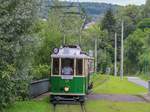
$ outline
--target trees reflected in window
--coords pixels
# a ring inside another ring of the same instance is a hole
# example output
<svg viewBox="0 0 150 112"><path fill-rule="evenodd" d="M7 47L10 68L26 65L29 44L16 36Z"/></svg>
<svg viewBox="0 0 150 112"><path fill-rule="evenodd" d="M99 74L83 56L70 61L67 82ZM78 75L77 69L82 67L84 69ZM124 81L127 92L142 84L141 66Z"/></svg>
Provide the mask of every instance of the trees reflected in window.
<svg viewBox="0 0 150 112"><path fill-rule="evenodd" d="M53 58L53 73L52 71L53 75L59 75L59 58Z"/></svg>
<svg viewBox="0 0 150 112"><path fill-rule="evenodd" d="M80 77L83 73L82 74L83 70L83 60L81 59L76 59L76 75L80 75Z"/></svg>

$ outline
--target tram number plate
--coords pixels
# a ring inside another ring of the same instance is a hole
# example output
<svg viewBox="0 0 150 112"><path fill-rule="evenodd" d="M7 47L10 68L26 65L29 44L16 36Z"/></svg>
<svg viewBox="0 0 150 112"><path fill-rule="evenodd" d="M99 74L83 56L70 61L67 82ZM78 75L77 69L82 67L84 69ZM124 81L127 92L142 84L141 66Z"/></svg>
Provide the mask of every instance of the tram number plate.
<svg viewBox="0 0 150 112"><path fill-rule="evenodd" d="M71 75L62 75L61 78L64 79L73 79L73 76Z"/></svg>

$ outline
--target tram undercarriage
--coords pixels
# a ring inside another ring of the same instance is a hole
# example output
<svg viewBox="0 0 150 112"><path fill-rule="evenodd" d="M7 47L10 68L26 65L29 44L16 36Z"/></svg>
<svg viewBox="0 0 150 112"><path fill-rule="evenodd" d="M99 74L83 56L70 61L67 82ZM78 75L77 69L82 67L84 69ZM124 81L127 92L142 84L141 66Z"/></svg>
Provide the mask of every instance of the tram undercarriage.
<svg viewBox="0 0 150 112"><path fill-rule="evenodd" d="M50 100L52 104L63 103L67 102L65 103L69 102L73 102L76 103L74 102L84 103L85 99L85 96L81 95L79 96L73 95L75 96L69 95L51 95L51 96Z"/></svg>

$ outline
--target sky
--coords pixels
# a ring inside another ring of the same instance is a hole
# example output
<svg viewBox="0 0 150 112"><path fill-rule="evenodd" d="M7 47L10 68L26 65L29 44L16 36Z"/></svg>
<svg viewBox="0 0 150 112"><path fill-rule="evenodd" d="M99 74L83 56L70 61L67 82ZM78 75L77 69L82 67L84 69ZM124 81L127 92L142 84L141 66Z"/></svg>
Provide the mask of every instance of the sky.
<svg viewBox="0 0 150 112"><path fill-rule="evenodd" d="M60 0L63 1L71 1L78 2L76 1L85 2L93 2L106 3L116 4L125 6L126 5L132 4L136 5L140 5L145 4L146 0Z"/></svg>

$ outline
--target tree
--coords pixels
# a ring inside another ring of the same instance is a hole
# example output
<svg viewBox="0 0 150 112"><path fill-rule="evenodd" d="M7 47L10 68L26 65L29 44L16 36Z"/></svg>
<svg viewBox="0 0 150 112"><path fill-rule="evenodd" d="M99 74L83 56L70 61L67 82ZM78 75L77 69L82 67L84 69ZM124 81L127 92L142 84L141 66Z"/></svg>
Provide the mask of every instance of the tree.
<svg viewBox="0 0 150 112"><path fill-rule="evenodd" d="M58 6L63 6L63 4L61 2L57 1L53 1L53 8L50 9L48 18L45 20L39 19L36 24L34 28L40 40L38 51L35 56L34 63L31 74L34 76L34 79L38 79L47 76L47 75L49 71L49 65L51 61L50 56L53 52L53 49L56 47L60 47L64 42L64 36L65 38L65 44L73 44L78 43L79 45L80 30L82 23L83 20L82 19L79 15L74 14L77 9L75 8L67 8L65 7L61 8ZM73 14L67 13L65 12L73 12Z"/></svg>
<svg viewBox="0 0 150 112"><path fill-rule="evenodd" d="M150 16L150 6L149 8L150 4L150 0L146 0L146 3L142 12L143 17L145 18L149 18Z"/></svg>
<svg viewBox="0 0 150 112"><path fill-rule="evenodd" d="M54 1L54 5L52 6L54 6L50 11L50 15L54 15L48 19L50 20L48 21L53 21L55 22L50 24L53 25L55 28L56 26L54 26L55 24L56 21L58 24L59 25L57 27L59 31L61 31L63 39L63 43L67 44L70 43L68 44L74 43L78 43L79 45L79 39L81 32L81 28L84 21L84 19L82 18L84 15L84 11L75 5L78 5L74 3L70 6L74 6L72 7L64 7L66 6L62 3L58 1ZM62 6L61 8L58 6Z"/></svg>
<svg viewBox="0 0 150 112"><path fill-rule="evenodd" d="M110 51L112 51L112 49L113 49L111 44L110 44L108 36L108 32L106 30L102 30L101 25L97 23L95 23L95 24L88 28L89 29L84 30L83 35L83 39L84 41L82 42L82 46L85 50L89 50L89 49L94 51L94 47L93 45L95 44L95 40L97 40L97 46L98 46L97 50L98 56L97 55L98 59L97 57L98 71L104 73L105 73L106 67L111 67L112 63L112 59Z"/></svg>
<svg viewBox="0 0 150 112"><path fill-rule="evenodd" d="M135 72L140 71L139 58L142 53L143 55L145 42L146 33L139 29L137 29L133 34L129 35L130 36L126 39L125 44L125 51L126 57L125 62L126 70L130 73L137 73Z"/></svg>
<svg viewBox="0 0 150 112"><path fill-rule="evenodd" d="M35 46L36 38L33 34L32 30L32 26L36 17L36 2L33 0L19 0L21 1L13 0L1 0L0 5L0 57L0 94L1 92L0 99L0 110L12 101L16 99L16 96L20 96L21 98L25 98L27 94L29 75L30 68L32 64L33 56L33 51Z"/></svg>
<svg viewBox="0 0 150 112"><path fill-rule="evenodd" d="M114 17L113 13L111 9L109 9L104 16L104 17L101 24L102 24L102 30L108 30L109 33L114 32L115 32L115 27L116 21Z"/></svg>
<svg viewBox="0 0 150 112"><path fill-rule="evenodd" d="M115 43L114 36L114 35L116 31L116 20L114 16L113 11L110 9L109 9L104 16L103 20L101 21L102 29L103 30L107 30L108 32L108 39L107 43L108 41L107 45L109 45L109 49L107 49L108 54L109 54L112 59L111 58L111 62L113 62L112 58L113 59L112 57L114 56L114 47L113 49L114 45L114 41Z"/></svg>
<svg viewBox="0 0 150 112"><path fill-rule="evenodd" d="M139 55L139 64L142 72L146 73L150 72L150 67L149 69L150 63L150 44L149 46L150 40L150 30L148 27L147 29L145 28L143 32L145 33L145 36L143 49L143 53Z"/></svg>
<svg viewBox="0 0 150 112"><path fill-rule="evenodd" d="M146 28L150 28L150 18L144 18L143 20L139 22L137 26L139 27L137 28L141 28L143 30Z"/></svg>
<svg viewBox="0 0 150 112"><path fill-rule="evenodd" d="M141 10L142 9L138 6L134 5L127 5L129 6L125 6L118 9L118 11L115 16L116 16L117 22L116 27L116 31L118 31L118 35L121 31L120 32L121 26L122 19L124 22L124 31L125 29L124 34L124 38L127 38L129 34L135 31L136 30L136 26L137 24L141 19L142 18L140 14Z"/></svg>

